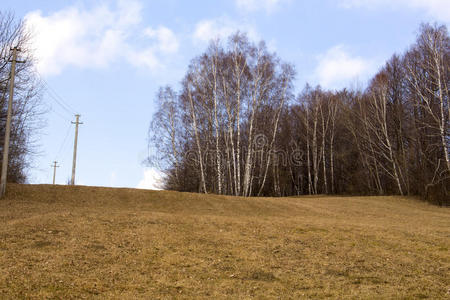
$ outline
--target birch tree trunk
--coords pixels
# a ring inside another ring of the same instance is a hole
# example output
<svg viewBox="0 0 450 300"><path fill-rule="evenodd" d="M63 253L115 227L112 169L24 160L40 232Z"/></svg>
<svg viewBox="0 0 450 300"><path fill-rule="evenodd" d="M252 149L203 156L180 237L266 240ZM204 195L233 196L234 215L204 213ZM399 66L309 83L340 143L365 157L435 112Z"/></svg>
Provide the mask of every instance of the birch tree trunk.
<svg viewBox="0 0 450 300"><path fill-rule="evenodd" d="M313 122L313 130L312 145L313 167L313 194L317 194L318 192L317 186L318 184L318 174L319 168L318 163L319 165L318 158L318 152L317 133L318 113L318 109L317 96L315 101L313 111L314 109Z"/></svg>
<svg viewBox="0 0 450 300"><path fill-rule="evenodd" d="M308 182L308 192L310 196L312 193L312 185L311 170L310 153L309 134L309 117L308 119L309 113L309 109L310 108L306 107L306 119L305 123L306 131L306 144L307 158L307 162Z"/></svg>
<svg viewBox="0 0 450 300"><path fill-rule="evenodd" d="M234 76L236 80L236 100L235 119L237 128L236 147L236 154L233 153L233 164L235 164L234 170L235 176L235 195L241 195L241 133L240 126L241 94L241 81L243 73L246 67L246 60L243 56L239 51L237 43L235 42L233 52Z"/></svg>
<svg viewBox="0 0 450 300"><path fill-rule="evenodd" d="M323 103L320 104L320 108L322 123L322 146L323 170L324 182L325 194L328 194L327 174L326 169L326 157L325 153L326 143L326 135L329 119L329 115L327 118L326 127L325 124L325 118L323 112Z"/></svg>
<svg viewBox="0 0 450 300"><path fill-rule="evenodd" d="M284 104L287 90L290 78L286 78L284 82L283 90L281 100L279 107L278 107L272 123L274 124L273 130L272 137L268 150L268 156L272 154L278 128L278 125L280 117ZM258 196L260 195L264 187L266 181L270 160L270 158L268 157L264 173L263 180L260 186L259 193L258 191ZM261 163L262 165L262 160Z"/></svg>
<svg viewBox="0 0 450 300"><path fill-rule="evenodd" d="M217 74L218 56L217 49L218 45L215 45L215 52L212 58L212 62L213 84L213 88L214 110L215 135L216 157L216 172L217 176L218 194L222 194L222 179L221 175L222 170L221 165L221 154L219 146L219 124L217 114L218 99L217 94L218 94L217 89Z"/></svg>
<svg viewBox="0 0 450 300"><path fill-rule="evenodd" d="M201 188L202 188L204 193L206 194L207 192L205 179L203 161L202 151L198 132L197 122L196 115L193 102L192 94L188 85L188 95L190 106L192 125L194 132L197 148L198 157L200 170Z"/></svg>
<svg viewBox="0 0 450 300"><path fill-rule="evenodd" d="M331 120L330 144L330 163L331 185L331 193L333 194L335 193L334 174L334 145L335 131L335 127L337 111L338 103L337 99L333 98L332 98L330 103L329 106L329 113Z"/></svg>
<svg viewBox="0 0 450 300"><path fill-rule="evenodd" d="M261 93L263 89L262 77L266 67L266 63L260 61L261 55L261 50L258 50L257 64L255 68L255 76L251 93L251 113L249 121L248 140L248 146L246 158L245 163L244 174L244 178L242 196L249 196L252 165L252 157L254 138L254 127L255 117L256 111L260 104L261 100Z"/></svg>

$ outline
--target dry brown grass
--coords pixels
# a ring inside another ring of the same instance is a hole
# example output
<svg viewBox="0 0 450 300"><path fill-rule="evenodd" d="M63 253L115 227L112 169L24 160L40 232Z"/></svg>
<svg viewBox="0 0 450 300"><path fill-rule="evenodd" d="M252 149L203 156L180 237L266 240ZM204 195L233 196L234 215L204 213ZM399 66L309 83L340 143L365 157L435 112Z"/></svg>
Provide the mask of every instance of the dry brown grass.
<svg viewBox="0 0 450 300"><path fill-rule="evenodd" d="M0 298L202 298L433 298L450 298L450 209L436 207L411 199L395 197L311 197L289 198L243 198L123 189L34 185L10 185L6 199L0 201Z"/></svg>

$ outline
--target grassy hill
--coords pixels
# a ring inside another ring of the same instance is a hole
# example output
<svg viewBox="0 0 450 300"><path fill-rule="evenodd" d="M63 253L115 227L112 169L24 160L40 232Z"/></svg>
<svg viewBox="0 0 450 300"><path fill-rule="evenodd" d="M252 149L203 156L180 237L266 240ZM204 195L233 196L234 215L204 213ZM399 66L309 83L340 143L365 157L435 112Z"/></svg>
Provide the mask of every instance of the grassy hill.
<svg viewBox="0 0 450 300"><path fill-rule="evenodd" d="M412 199L396 197L323 197L273 198L245 198L145 190L37 185L9 185L6 199L0 200L0 298L183 298L357 298L450 298L450 208L440 208Z"/></svg>

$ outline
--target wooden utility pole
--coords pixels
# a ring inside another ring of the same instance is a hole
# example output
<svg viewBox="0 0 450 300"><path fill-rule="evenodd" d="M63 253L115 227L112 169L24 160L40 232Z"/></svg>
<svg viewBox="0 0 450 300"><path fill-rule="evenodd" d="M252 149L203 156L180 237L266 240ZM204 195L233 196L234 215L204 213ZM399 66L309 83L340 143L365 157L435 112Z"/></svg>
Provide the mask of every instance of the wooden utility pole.
<svg viewBox="0 0 450 300"><path fill-rule="evenodd" d="M57 166L57 161L54 161L52 166L54 170L53 175L53 185L55 185L56 173L56 168L60 166Z"/></svg>
<svg viewBox="0 0 450 300"><path fill-rule="evenodd" d="M16 63L22 63L19 61L17 61L17 52L20 51L17 47L12 48L13 54L10 77L9 98L8 104L7 117L5 129L5 134L3 152L2 168L1 172L0 185L0 198L2 198L6 191L7 174L8 162L9 149L10 139L11 121L12 115L12 106L14 89L15 71Z"/></svg>
<svg viewBox="0 0 450 300"><path fill-rule="evenodd" d="M74 150L73 155L72 178L71 176L71 185L75 185L75 179L76 163L77 149L78 131L78 126L84 123L79 122L79 118L80 116L81 115L77 114L74 116L76 117L76 121L71 123L76 125L75 130L75 131Z"/></svg>

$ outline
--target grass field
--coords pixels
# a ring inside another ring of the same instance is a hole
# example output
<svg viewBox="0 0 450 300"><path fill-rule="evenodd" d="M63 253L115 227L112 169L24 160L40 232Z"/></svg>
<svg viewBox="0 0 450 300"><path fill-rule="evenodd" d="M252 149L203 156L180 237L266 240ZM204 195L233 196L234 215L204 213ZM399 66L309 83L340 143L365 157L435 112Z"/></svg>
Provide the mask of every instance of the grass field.
<svg viewBox="0 0 450 300"><path fill-rule="evenodd" d="M0 298L119 298L123 299L142 298L283 298L405 298L450 299L450 208L440 208L412 199L396 197L310 197L288 198L243 198L173 192L102 188L35 185L9 185L7 198L0 201Z"/></svg>

